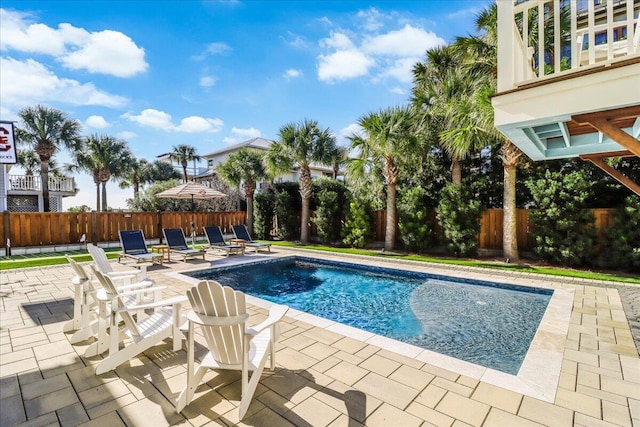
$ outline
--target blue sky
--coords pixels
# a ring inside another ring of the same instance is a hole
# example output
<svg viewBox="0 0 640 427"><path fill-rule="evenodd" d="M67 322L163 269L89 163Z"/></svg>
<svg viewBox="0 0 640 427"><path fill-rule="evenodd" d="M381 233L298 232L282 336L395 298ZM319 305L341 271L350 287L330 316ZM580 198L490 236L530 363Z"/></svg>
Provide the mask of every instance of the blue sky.
<svg viewBox="0 0 640 427"><path fill-rule="evenodd" d="M275 140L280 126L305 119L317 120L322 128L329 127L343 146L347 144L345 137L355 130L358 118L367 113L409 101L412 65L423 60L426 49L474 32L474 16L490 3L484 0L408 1L118 1L22 1L3 0L0 12L0 120L16 120L19 109L42 104L62 110L82 124L82 134L112 135L126 140L135 155L152 161L178 144L191 144L203 155L256 136ZM95 188L88 174L77 174L78 196L64 200L64 208L85 204L95 208ZM107 187L110 207L126 207L125 199L132 196L132 190L120 190L114 182ZM59 163L69 162L69 156L61 152L57 157Z"/></svg>

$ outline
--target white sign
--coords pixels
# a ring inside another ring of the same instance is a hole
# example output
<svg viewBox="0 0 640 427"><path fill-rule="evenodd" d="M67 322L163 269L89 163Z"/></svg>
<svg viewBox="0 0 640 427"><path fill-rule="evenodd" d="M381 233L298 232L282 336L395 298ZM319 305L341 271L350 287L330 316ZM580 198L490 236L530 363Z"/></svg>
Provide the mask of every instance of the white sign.
<svg viewBox="0 0 640 427"><path fill-rule="evenodd" d="M13 122L0 121L0 164L17 164L17 153L15 143L14 126Z"/></svg>

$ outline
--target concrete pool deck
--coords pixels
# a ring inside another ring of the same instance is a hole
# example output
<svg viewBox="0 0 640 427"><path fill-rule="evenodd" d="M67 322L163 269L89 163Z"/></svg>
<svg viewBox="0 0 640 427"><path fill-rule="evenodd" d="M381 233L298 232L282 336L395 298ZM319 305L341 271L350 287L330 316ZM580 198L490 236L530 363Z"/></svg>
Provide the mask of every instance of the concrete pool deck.
<svg viewBox="0 0 640 427"><path fill-rule="evenodd" d="M632 295L627 307L639 307L640 285L624 285L482 269L475 269L309 251L272 248L274 252L224 258L207 254L207 259L168 263L148 269L157 284L170 286L167 296L183 294L191 284L178 272L238 262L295 254L380 265L444 275L559 289L555 313L548 310L519 375L511 376L374 335L294 310L285 319L278 348L276 372L264 374L246 418L239 425L354 426L429 426L526 426L531 425L570 426L640 426L640 360L620 294ZM108 374L95 376L92 369L101 357L85 358L81 356L91 341L72 346L61 327L73 311L72 270L67 264L62 266L0 271L0 426L25 425L117 425L140 426L185 425L236 425L240 374L209 372L193 403L177 415L172 404L186 381L186 351L172 352L170 344L159 345ZM264 302L252 298L252 321L262 321L266 312Z"/></svg>

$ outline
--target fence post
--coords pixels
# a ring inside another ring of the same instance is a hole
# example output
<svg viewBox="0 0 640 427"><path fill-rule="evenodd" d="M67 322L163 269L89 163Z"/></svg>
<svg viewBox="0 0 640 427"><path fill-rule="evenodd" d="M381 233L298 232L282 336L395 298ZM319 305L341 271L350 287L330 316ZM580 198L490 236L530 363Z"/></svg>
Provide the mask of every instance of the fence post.
<svg viewBox="0 0 640 427"><path fill-rule="evenodd" d="M5 232L4 230L5 245L6 255L7 257L11 255L11 247L10 240L11 236L10 221L9 211L4 211L3 218L3 225Z"/></svg>
<svg viewBox="0 0 640 427"><path fill-rule="evenodd" d="M159 244L163 244L162 222L162 212L163 211L159 210L157 212L157 231L159 239Z"/></svg>

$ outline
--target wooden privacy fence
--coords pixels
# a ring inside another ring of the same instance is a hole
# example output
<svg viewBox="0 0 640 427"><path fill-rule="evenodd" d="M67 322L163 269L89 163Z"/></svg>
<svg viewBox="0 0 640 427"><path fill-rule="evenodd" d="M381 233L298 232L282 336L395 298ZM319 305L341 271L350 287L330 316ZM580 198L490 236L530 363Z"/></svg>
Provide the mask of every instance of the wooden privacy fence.
<svg viewBox="0 0 640 427"><path fill-rule="evenodd" d="M503 236L503 209L490 209L482 212L480 221L481 225L479 236L479 249L491 249L502 250ZM533 235L530 232L529 210L525 209L518 209L516 213L518 249L526 251L532 249L535 243ZM616 209L593 209L596 230L599 246L601 246L605 239L605 231L613 225ZM374 234L374 240L384 241L386 233L386 210L374 211L374 222L373 226ZM438 238L442 238L442 230L435 220L435 233Z"/></svg>
<svg viewBox="0 0 640 427"><path fill-rule="evenodd" d="M188 212L103 212L75 213L24 213L4 212L0 227L0 247L6 247L9 238L12 247L24 247L50 245L64 245L78 243L84 233L87 242L118 242L118 230L142 229L147 239L157 239L162 237L162 228L181 228L190 235L192 214ZM479 239L479 248L502 250L503 228L503 209L490 209L482 212ZM224 233L231 233L231 225L245 223L245 211L234 212L194 212L193 216L196 235L203 235L202 227L206 225L219 225ZM519 209L517 213L517 234L519 250L531 250L534 242L530 233L529 210ZM613 224L616 209L594 209L595 223L599 244L605 240L605 230ZM386 225L386 211L374 211L374 240L383 241L385 237ZM436 237L442 237L442 232L433 213ZM315 227L311 227L311 235L315 235Z"/></svg>
<svg viewBox="0 0 640 427"><path fill-rule="evenodd" d="M196 235L203 235L203 226L220 226L223 232L231 232L232 224L245 224L245 211L235 212L197 212L193 213L189 212L114 212L60 213L28 213L4 212L0 228L0 247L6 247L9 239L11 247L25 247L49 245L63 245L79 243L84 234L87 242L95 243L104 242L115 242L119 240L118 231L141 229L148 240L162 238L162 228L182 228L188 236L191 232L191 222L193 217Z"/></svg>

